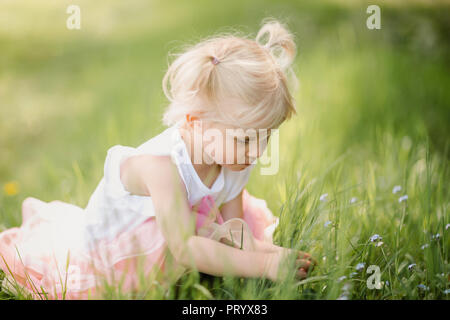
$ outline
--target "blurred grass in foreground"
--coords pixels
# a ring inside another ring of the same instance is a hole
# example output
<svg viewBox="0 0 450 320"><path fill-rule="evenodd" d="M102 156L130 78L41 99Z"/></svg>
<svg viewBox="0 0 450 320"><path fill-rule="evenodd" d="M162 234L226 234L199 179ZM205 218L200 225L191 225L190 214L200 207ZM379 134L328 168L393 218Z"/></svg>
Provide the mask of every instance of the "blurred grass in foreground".
<svg viewBox="0 0 450 320"><path fill-rule="evenodd" d="M273 16L285 21L296 36L299 54L295 65L300 81L297 117L283 125L280 132L281 155L280 172L275 176L259 176L257 166L248 186L250 193L265 200L281 221L274 238L277 244L312 252L321 262L308 281L299 282L289 278L281 285L254 279L216 278L192 272L169 290L144 290L140 298L307 299L448 299L449 277L448 180L450 97L449 55L450 7L443 1L434 6L422 1L390 3L380 0L382 29L372 31L365 27L367 2L317 1L229 1L226 6L216 6L208 1L188 2L148 2L133 0L126 3L107 1L78 1L82 12L82 28L78 31L67 30L65 26L67 4L56 1L42 1L33 4L23 1L3 1L0 16L0 222L5 228L21 225L20 205L25 197L32 196L47 201L58 199L84 207L102 175L106 149L116 144L136 146L163 130L160 120L166 102L161 89L167 54L186 42L194 43L202 37L232 27L254 36L263 17ZM380 290L368 290L366 269L371 263L380 266L384 287ZM368 239L375 234L381 235L383 244L377 247ZM106 298L127 298L110 287ZM354 269L358 263L366 263L361 272ZM402 186L399 194L391 192L396 185ZM402 195L408 195L407 201L398 202Z"/></svg>

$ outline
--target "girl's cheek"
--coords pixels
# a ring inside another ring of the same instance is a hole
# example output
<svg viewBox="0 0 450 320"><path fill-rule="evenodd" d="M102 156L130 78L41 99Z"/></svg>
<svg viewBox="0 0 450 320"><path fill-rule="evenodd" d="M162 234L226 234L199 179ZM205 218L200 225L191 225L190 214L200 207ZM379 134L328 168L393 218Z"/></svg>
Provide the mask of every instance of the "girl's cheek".
<svg viewBox="0 0 450 320"><path fill-rule="evenodd" d="M230 160L230 155L232 155L232 150L224 148L224 150L222 162L224 164L232 164L233 159L231 158Z"/></svg>
<svg viewBox="0 0 450 320"><path fill-rule="evenodd" d="M235 160L234 151L234 147L235 147L231 141L225 141L223 145L223 163L228 165L233 164Z"/></svg>

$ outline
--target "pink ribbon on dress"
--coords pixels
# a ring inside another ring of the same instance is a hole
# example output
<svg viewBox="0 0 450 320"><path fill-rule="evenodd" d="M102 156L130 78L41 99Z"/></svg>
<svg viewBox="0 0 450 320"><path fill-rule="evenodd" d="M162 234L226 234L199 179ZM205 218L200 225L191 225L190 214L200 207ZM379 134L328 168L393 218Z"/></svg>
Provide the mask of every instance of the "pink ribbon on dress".
<svg viewBox="0 0 450 320"><path fill-rule="evenodd" d="M207 195L202 198L199 205L197 210L196 225L197 230L204 226L216 221L220 224L224 223L223 219L217 207L215 207L215 201L211 195ZM192 208L194 206L191 206L191 210Z"/></svg>

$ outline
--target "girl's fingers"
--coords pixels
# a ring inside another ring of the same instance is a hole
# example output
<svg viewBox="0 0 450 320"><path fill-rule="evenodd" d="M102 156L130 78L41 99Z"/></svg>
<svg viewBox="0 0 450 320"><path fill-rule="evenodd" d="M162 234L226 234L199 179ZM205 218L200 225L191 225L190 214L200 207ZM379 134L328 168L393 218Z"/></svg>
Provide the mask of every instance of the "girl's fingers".
<svg viewBox="0 0 450 320"><path fill-rule="evenodd" d="M304 271L308 270L308 269L311 264L312 263L308 260L302 259L297 259L296 262L296 267L299 268L306 270Z"/></svg>
<svg viewBox="0 0 450 320"><path fill-rule="evenodd" d="M302 280L303 279L307 278L307 274L303 268L302 268L298 270L296 274L298 278Z"/></svg>
<svg viewBox="0 0 450 320"><path fill-rule="evenodd" d="M303 259L305 259L310 261L315 265L319 264L318 263L316 259L314 258L309 254L305 252L301 251L299 251L298 256L298 258Z"/></svg>

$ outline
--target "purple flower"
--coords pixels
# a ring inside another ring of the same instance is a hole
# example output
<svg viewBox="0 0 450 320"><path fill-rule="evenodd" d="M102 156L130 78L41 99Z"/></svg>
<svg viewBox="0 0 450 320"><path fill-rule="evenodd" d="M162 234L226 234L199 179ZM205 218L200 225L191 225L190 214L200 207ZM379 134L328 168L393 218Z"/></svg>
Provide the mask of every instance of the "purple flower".
<svg viewBox="0 0 450 320"><path fill-rule="evenodd" d="M322 194L320 197L320 201L324 202L325 201L326 201L327 196L328 198L328 193L324 193L326 194Z"/></svg>
<svg viewBox="0 0 450 320"><path fill-rule="evenodd" d="M376 234L374 234L374 235L370 237L370 241L373 242L379 241L383 239L382 238L380 235Z"/></svg>
<svg viewBox="0 0 450 320"><path fill-rule="evenodd" d="M401 191L401 186L397 186L399 185L395 186L394 187L392 191L393 194L395 194L400 191Z"/></svg>
<svg viewBox="0 0 450 320"><path fill-rule="evenodd" d="M405 196L401 196L398 201L400 202L398 203L400 203L407 200L408 199L408 195L403 195Z"/></svg>
<svg viewBox="0 0 450 320"><path fill-rule="evenodd" d="M429 290L429 287L423 284L419 284L417 287L422 290L427 291Z"/></svg>
<svg viewBox="0 0 450 320"><path fill-rule="evenodd" d="M365 263L361 262L363 263L358 263L355 268L357 271L362 271L360 270L364 269L365 265Z"/></svg>

